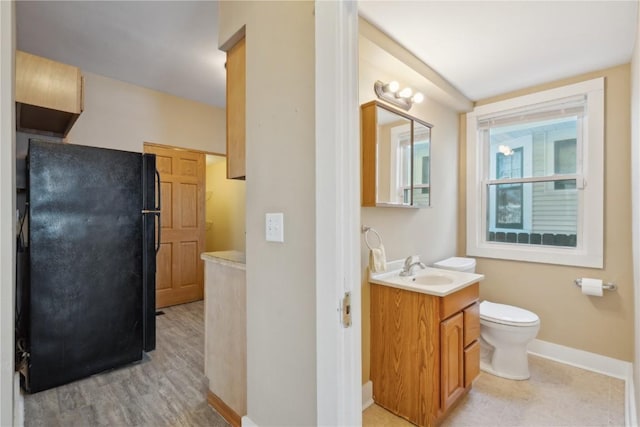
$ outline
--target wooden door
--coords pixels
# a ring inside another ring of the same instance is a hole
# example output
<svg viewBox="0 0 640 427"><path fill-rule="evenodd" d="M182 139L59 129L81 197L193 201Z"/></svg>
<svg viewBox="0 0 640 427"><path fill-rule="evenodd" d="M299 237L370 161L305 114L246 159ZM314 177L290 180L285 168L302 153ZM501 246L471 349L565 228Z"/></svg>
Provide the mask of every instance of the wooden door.
<svg viewBox="0 0 640 427"><path fill-rule="evenodd" d="M464 391L464 366L463 343L463 314L459 313L446 320L442 321L440 326L441 334L441 408L444 412L457 400Z"/></svg>
<svg viewBox="0 0 640 427"><path fill-rule="evenodd" d="M204 251L205 239L205 214L204 210L205 180L205 154L177 149L145 144L145 152L156 154L156 162L161 182L161 240L160 249L157 256L156 291L156 308L195 301L203 299L204 265L199 255Z"/></svg>

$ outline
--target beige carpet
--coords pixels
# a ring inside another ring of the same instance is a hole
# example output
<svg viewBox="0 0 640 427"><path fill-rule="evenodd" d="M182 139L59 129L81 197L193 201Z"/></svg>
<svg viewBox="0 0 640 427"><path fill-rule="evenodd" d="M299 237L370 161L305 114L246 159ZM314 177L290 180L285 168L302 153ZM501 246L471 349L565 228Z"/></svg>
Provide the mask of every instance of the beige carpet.
<svg viewBox="0 0 640 427"><path fill-rule="evenodd" d="M527 381L511 381L483 373L475 382L470 392L444 421L443 426L624 426L625 382L621 380L537 357L529 356L531 379ZM363 426L410 426L411 424L380 407L373 405L363 412Z"/></svg>

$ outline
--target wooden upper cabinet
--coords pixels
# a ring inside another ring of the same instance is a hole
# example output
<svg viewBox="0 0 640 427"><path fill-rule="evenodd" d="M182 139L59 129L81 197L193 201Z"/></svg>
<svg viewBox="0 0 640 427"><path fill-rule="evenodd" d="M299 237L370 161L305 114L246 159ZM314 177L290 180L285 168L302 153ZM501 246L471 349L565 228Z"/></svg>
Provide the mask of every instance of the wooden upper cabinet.
<svg viewBox="0 0 640 427"><path fill-rule="evenodd" d="M228 50L226 69L227 74L226 89L226 124L227 174L227 178L234 179L245 179L246 173L245 149L246 121L246 46L244 37Z"/></svg>
<svg viewBox="0 0 640 427"><path fill-rule="evenodd" d="M17 130L63 137L67 134L83 110L83 79L79 68L54 61L20 51L16 51L15 93L17 118L16 120Z"/></svg>
<svg viewBox="0 0 640 427"><path fill-rule="evenodd" d="M377 120L376 113L377 105L374 101L361 106L361 128L362 150L362 207L375 207L377 200L376 196L377 184L377 167L376 163L377 159Z"/></svg>
<svg viewBox="0 0 640 427"><path fill-rule="evenodd" d="M432 125L408 114L394 109L378 101L372 101L361 105L362 185L362 207L381 207L424 208L430 206L430 153Z"/></svg>

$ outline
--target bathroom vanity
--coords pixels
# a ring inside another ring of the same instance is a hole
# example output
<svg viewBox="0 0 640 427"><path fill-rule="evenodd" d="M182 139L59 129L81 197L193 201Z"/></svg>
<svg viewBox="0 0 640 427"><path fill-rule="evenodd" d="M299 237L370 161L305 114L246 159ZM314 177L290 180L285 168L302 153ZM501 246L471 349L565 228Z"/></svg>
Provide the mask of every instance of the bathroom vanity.
<svg viewBox="0 0 640 427"><path fill-rule="evenodd" d="M479 308L479 281L483 279L482 275L428 268L411 277L401 277L394 273L370 276L371 292L371 375L374 401L379 405L419 426L436 426L459 399L469 391L473 380L479 375L480 349L478 340L480 333Z"/></svg>

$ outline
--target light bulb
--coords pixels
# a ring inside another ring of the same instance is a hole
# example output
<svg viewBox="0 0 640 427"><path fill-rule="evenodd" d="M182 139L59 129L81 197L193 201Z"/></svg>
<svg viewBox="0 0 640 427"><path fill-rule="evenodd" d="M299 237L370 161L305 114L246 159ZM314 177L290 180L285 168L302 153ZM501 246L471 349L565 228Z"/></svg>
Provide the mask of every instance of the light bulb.
<svg viewBox="0 0 640 427"><path fill-rule="evenodd" d="M413 92L411 88L407 87L403 89L398 93L398 96L403 98L407 98L407 99L411 97Z"/></svg>
<svg viewBox="0 0 640 427"><path fill-rule="evenodd" d="M388 83L387 86L388 91L393 92L397 92L399 88L399 83L396 81L392 81Z"/></svg>
<svg viewBox="0 0 640 427"><path fill-rule="evenodd" d="M415 103L420 103L424 101L424 96L422 93L418 92L416 92L413 96L412 101Z"/></svg>

